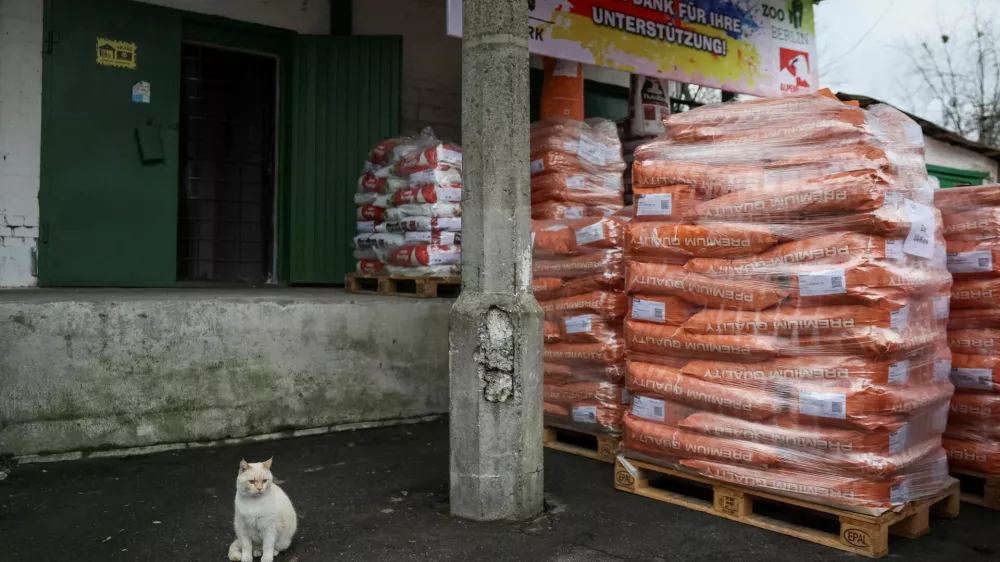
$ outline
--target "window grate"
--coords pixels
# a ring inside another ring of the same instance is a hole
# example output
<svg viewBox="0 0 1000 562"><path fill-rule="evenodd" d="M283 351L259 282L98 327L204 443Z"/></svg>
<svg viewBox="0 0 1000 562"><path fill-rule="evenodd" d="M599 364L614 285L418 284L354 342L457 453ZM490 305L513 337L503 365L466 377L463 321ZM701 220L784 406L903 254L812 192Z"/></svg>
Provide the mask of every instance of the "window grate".
<svg viewBox="0 0 1000 562"><path fill-rule="evenodd" d="M271 58L185 43L182 60L180 147L180 181L178 215L177 274L178 281L198 281L250 283L265 283L271 275L274 223L276 84L276 61Z"/></svg>

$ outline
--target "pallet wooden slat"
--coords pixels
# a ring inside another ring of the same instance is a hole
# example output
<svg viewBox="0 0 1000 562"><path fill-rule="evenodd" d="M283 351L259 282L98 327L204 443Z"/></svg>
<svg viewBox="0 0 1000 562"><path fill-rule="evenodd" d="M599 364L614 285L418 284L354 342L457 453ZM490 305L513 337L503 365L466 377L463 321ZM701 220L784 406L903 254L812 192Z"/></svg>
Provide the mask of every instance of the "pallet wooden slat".
<svg viewBox="0 0 1000 562"><path fill-rule="evenodd" d="M930 513L950 518L957 517L959 512L959 492L957 484L944 493L929 499L910 502L897 511L874 516L721 482L697 475L685 473L652 464L631 459L627 461L634 469L634 474L620 460L616 458L614 482L616 489L714 515L868 557L878 558L888 554L888 534L909 538L916 538L929 532ZM757 499L790 506L795 510L835 520L839 523L839 534L767 517L756 512L754 503ZM671 479L711 489L713 498L711 502L696 497L652 487L649 482L650 473L656 473Z"/></svg>
<svg viewBox="0 0 1000 562"><path fill-rule="evenodd" d="M456 297L461 289L461 277L415 277L395 275L367 275L352 273L345 276L345 287L348 292L363 294L378 294L400 296L415 298L441 298Z"/></svg>
<svg viewBox="0 0 1000 562"><path fill-rule="evenodd" d="M996 475L961 469L952 469L951 473L958 478L963 481L961 497L961 501L972 504L996 510L1000 510L1000 475ZM981 480L983 485L983 492L981 495L976 491L971 491L967 489L964 481L970 479Z"/></svg>
<svg viewBox="0 0 1000 562"><path fill-rule="evenodd" d="M577 455L608 463L614 463L619 438L608 435L590 435L567 429L552 427L545 427L543 437L544 447ZM592 438L596 439L596 444L592 447L566 442L563 438L567 436L587 439Z"/></svg>

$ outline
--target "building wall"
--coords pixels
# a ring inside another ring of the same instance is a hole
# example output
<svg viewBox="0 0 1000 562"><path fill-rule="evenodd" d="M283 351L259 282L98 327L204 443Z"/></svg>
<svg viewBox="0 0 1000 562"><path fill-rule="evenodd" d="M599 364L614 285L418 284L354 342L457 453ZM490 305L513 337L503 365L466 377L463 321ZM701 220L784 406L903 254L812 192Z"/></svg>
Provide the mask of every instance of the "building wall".
<svg viewBox="0 0 1000 562"><path fill-rule="evenodd" d="M942 142L925 136L925 157L927 164L974 171L985 172L989 173L991 181L998 181L998 162L994 160L963 148Z"/></svg>
<svg viewBox="0 0 1000 562"><path fill-rule="evenodd" d="M207 441L364 422L398 420L448 412L448 318L452 299L409 299L355 295L333 290L274 290L256 292L191 289L186 291L15 291L0 294L0 451L22 455Z"/></svg>
<svg viewBox="0 0 1000 562"><path fill-rule="evenodd" d="M402 104L402 127L404 132L414 132L425 126L432 126L440 138L461 142L461 39L446 36L446 0L353 0L352 19L352 31L354 35L399 35L403 37Z"/></svg>
<svg viewBox="0 0 1000 562"><path fill-rule="evenodd" d="M39 218L38 201L41 140L43 0L0 0L0 287L26 287L35 285L34 267L37 245ZM225 17L313 34L327 34L330 26L330 0L140 0L148 3Z"/></svg>
<svg viewBox="0 0 1000 562"><path fill-rule="evenodd" d="M306 34L328 34L330 27L330 0L134 0L140 2L164 6L194 12L221 16L244 21L293 30Z"/></svg>
<svg viewBox="0 0 1000 562"><path fill-rule="evenodd" d="M0 287L11 286L24 287L36 284L33 270L37 247L39 216L38 201L41 128L42 56L42 0L2 0L0 4Z"/></svg>

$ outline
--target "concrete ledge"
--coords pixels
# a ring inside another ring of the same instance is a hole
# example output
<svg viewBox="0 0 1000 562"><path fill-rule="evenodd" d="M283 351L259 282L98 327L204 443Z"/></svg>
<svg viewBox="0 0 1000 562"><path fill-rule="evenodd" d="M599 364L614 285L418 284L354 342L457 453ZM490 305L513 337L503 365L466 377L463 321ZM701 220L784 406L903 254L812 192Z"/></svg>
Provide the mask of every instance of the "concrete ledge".
<svg viewBox="0 0 1000 562"><path fill-rule="evenodd" d="M105 449L127 449L242 438L253 435L295 436L295 431L371 422L384 422L444 413L448 410L448 313L454 301L446 299L419 300L347 294L333 289L266 289L260 290L54 290L0 291L0 450L22 457L82 451L81 458Z"/></svg>

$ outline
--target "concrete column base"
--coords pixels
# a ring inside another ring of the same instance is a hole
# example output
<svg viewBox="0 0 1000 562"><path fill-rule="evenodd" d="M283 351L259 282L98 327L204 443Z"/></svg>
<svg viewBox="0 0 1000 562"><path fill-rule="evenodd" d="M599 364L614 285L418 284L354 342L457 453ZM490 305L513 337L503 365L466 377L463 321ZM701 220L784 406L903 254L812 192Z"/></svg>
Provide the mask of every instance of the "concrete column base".
<svg viewBox="0 0 1000 562"><path fill-rule="evenodd" d="M543 471L542 346L543 312L532 294L487 293L464 291L451 311L450 348L451 513L456 516L476 520L518 520L533 517L543 510Z"/></svg>

